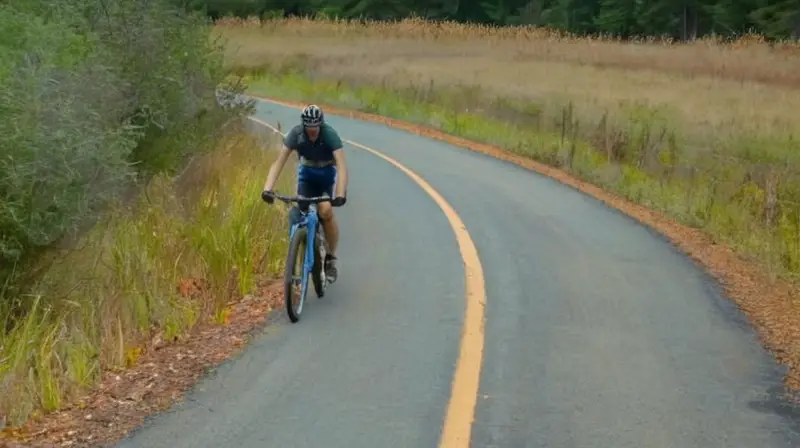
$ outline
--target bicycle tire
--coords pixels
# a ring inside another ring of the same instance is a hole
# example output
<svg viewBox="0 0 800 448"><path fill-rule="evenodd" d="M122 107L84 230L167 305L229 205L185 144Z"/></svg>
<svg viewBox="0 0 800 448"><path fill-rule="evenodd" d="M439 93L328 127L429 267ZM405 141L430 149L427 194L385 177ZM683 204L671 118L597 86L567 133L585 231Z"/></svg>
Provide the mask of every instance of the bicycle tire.
<svg viewBox="0 0 800 448"><path fill-rule="evenodd" d="M291 240L287 254L284 277L284 298L287 313L292 323L298 322L303 308L308 288L307 282L303 283L303 262L299 266L299 273L301 280L300 296L299 298L300 302L299 311L296 311L292 305L293 301L294 290L293 286L294 282L295 269L297 267L298 256L304 263L305 255L305 246L307 235L307 230L304 226L296 231Z"/></svg>
<svg viewBox="0 0 800 448"><path fill-rule="evenodd" d="M322 277L322 269L324 269L324 261L320 255L321 254L319 245L323 243L318 230L315 236L315 249L314 247L315 259L311 275L316 295L320 299L324 297L326 286Z"/></svg>

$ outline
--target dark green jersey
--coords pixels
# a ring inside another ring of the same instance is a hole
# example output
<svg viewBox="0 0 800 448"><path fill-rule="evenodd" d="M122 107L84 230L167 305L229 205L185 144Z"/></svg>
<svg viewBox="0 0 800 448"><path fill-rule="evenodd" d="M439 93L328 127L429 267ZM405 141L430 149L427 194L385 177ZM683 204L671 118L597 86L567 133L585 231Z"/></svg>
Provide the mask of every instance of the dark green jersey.
<svg viewBox="0 0 800 448"><path fill-rule="evenodd" d="M306 134L302 125L298 125L291 129L284 139L284 145L288 148L296 151L301 158L314 162L326 162L334 160L333 152L343 147L342 141L338 134L330 125L323 123L320 128L319 136L316 141L312 142Z"/></svg>

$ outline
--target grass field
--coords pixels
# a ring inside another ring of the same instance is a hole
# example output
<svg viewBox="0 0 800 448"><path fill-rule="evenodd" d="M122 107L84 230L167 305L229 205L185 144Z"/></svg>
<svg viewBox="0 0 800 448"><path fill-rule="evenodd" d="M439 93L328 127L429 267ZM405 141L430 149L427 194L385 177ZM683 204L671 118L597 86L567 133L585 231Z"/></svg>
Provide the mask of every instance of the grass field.
<svg viewBox="0 0 800 448"><path fill-rule="evenodd" d="M681 46L663 42L622 43L609 40L575 38L535 29L493 29L457 24L431 24L415 19L393 24L288 19L268 21L218 21L217 31L229 40L228 65L251 78L252 91L277 97L315 101L394 116L492 144L568 170L582 178L665 213L689 225L703 229L780 276L795 277L800 271L800 146L797 139L800 124L800 47L792 44L769 45L752 36L729 44L707 40Z"/></svg>

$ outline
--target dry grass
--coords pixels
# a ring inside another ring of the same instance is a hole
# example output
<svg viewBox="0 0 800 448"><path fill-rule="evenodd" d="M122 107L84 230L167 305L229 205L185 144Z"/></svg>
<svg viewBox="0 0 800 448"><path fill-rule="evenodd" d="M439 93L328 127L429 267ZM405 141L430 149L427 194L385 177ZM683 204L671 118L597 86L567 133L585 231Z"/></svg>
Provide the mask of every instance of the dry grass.
<svg viewBox="0 0 800 448"><path fill-rule="evenodd" d="M414 18L389 24L301 19L270 20L263 25L256 20L224 20L217 23L225 33L241 33L236 38L244 36L260 38L252 33L257 28L262 35L291 45L284 48L284 53L291 53L298 45L307 47L322 43L326 47L338 48L355 44L360 44L348 51L355 53L383 48L390 44L399 45L391 54L411 56L424 55L434 56L451 54L464 55L486 54L488 48L494 56L498 51L505 57L513 57L627 69L643 69L697 76L704 75L744 82L753 81L792 87L800 87L800 73L797 68L800 46L794 42L767 44L760 36L749 35L732 42L709 38L686 44L677 44L668 40L642 40L623 43L613 38L588 38L571 36L551 30L525 27L494 28L449 22L435 25ZM422 40L437 46L409 48Z"/></svg>
<svg viewBox="0 0 800 448"><path fill-rule="evenodd" d="M498 95L525 98L556 107L571 99L581 102L581 112L587 119L607 111L614 112L639 102L666 108L668 114L694 136L727 136L744 132L785 133L800 131L800 47L793 44L766 45L754 36L728 44L709 40L683 45L661 42L624 44L610 40L564 37L547 31L521 28L497 29L455 24L436 26L413 20L392 24L366 24L295 19L266 22L262 27L257 21L221 23L217 29L230 40L229 64L248 69L300 58L317 76L365 82L424 86L432 82L441 85L478 85Z"/></svg>

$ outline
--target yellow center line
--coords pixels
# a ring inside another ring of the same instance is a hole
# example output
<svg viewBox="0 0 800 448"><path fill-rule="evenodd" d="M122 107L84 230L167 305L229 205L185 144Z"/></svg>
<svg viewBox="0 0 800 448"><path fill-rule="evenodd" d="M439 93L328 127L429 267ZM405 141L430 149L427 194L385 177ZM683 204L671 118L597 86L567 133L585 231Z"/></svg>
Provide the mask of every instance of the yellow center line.
<svg viewBox="0 0 800 448"><path fill-rule="evenodd" d="M477 399L484 344L484 310L486 299L484 275L476 247L463 222L452 207L428 182L411 170L392 158L374 149L350 140L345 140L346 143L376 155L402 171L429 195L445 214L456 237L465 269L465 314L460 343L460 349L452 383L450 396L439 444L440 448L466 448L470 446L471 431ZM283 135L277 128L255 117L248 117L253 121Z"/></svg>

